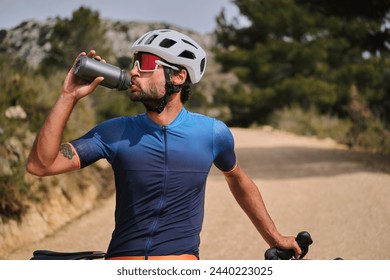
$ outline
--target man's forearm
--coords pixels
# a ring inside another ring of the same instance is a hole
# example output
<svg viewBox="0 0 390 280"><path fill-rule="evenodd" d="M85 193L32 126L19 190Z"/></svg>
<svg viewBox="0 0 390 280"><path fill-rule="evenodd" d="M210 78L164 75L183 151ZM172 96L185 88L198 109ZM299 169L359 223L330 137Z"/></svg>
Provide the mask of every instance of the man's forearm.
<svg viewBox="0 0 390 280"><path fill-rule="evenodd" d="M260 192L254 182L248 177L244 171L240 170L238 165L235 170L231 171L232 173L225 174L226 181L227 181L231 191L238 203L250 219L258 231L270 246L275 246L278 242L278 240L281 236L278 231L266 208Z"/></svg>
<svg viewBox="0 0 390 280"><path fill-rule="evenodd" d="M55 160L58 155L60 149L63 132L67 122L75 104L74 100L70 95L61 94L61 95L50 112L35 140L27 163L27 170L33 173L40 173L40 171L47 169Z"/></svg>

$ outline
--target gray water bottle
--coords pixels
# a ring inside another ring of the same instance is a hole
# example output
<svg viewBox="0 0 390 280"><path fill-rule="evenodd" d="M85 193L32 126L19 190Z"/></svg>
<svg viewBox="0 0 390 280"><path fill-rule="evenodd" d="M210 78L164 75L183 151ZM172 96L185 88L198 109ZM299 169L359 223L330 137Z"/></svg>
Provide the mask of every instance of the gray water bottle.
<svg viewBox="0 0 390 280"><path fill-rule="evenodd" d="M131 82L128 77L126 70L113 65L90 58L86 56L81 56L76 63L74 74L88 82L92 82L95 78L101 76L105 78L100 85L111 89L115 89L119 91L123 90L127 90L131 84Z"/></svg>

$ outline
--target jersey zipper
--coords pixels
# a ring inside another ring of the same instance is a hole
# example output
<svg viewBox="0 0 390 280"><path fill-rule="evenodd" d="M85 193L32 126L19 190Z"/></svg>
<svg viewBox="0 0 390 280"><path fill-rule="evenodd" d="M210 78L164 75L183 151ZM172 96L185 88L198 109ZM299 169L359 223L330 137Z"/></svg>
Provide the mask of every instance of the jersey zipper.
<svg viewBox="0 0 390 280"><path fill-rule="evenodd" d="M168 165L168 151L167 134L167 130L166 126L162 126L163 137L164 141L164 175L161 194L159 202L156 211L156 215L154 219L150 228L150 234L147 240L146 239L145 252L145 259L148 259L150 249L151 249L152 242L153 236L158 227L158 224L161 212L165 204L166 200L167 181Z"/></svg>

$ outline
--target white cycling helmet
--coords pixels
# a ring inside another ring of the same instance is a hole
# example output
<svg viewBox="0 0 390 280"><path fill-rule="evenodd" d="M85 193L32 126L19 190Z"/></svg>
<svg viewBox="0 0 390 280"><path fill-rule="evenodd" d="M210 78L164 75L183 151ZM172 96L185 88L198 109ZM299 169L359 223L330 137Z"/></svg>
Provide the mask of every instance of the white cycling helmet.
<svg viewBox="0 0 390 280"><path fill-rule="evenodd" d="M173 64L180 65L186 68L192 84L199 82L205 72L206 62L206 54L202 47L188 36L173 30L165 29L161 29L148 32L139 38L132 46L130 50L130 54L133 55L138 52L146 52L151 53L160 57L169 63Z"/></svg>

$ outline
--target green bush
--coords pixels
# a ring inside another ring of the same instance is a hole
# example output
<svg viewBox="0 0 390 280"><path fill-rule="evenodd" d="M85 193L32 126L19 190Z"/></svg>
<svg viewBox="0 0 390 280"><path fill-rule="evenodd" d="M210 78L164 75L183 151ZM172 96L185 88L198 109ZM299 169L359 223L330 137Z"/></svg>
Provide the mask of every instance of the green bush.
<svg viewBox="0 0 390 280"><path fill-rule="evenodd" d="M290 108L286 107L273 113L270 119L270 125L281 130L289 131L299 135L312 136L323 138L331 138L340 143L348 145L350 147L385 154L390 154L390 131L386 129L380 120L371 116L353 121L349 118L343 119L333 116L320 114L313 106L308 111L295 106Z"/></svg>
<svg viewBox="0 0 390 280"><path fill-rule="evenodd" d="M353 124L348 120L342 120L337 117L321 114L313 107L305 111L299 107L294 107L290 108L286 107L285 108L274 112L271 118L270 124L274 127L283 130L292 132L300 135L313 136L321 138L331 138L342 143L347 143L348 134Z"/></svg>
<svg viewBox="0 0 390 280"><path fill-rule="evenodd" d="M36 190L31 190L31 186L25 180L25 173L26 155L31 148L32 143L31 138L31 133L37 133L44 121L51 108L59 96L66 71L57 71L46 77L39 74L25 66L19 67L18 64L10 60L6 55L0 55L0 58L3 63L0 64L0 96L0 158L3 165L3 172L0 172L0 216L8 218L19 218L25 209L26 205L25 200L33 200L37 197ZM91 101L86 100L77 105L64 132L64 141L70 140L81 135L93 126L96 122L95 112L92 108ZM26 113L26 119L21 119L9 118L5 117L5 113L8 108L15 105L21 106ZM10 144L10 139L16 139L17 146ZM8 167L4 167L5 163Z"/></svg>
<svg viewBox="0 0 390 280"><path fill-rule="evenodd" d="M384 129L382 123L377 120L370 120L366 125L365 130L358 135L355 140L355 144L360 147L377 152L385 152L390 153L390 133Z"/></svg>

